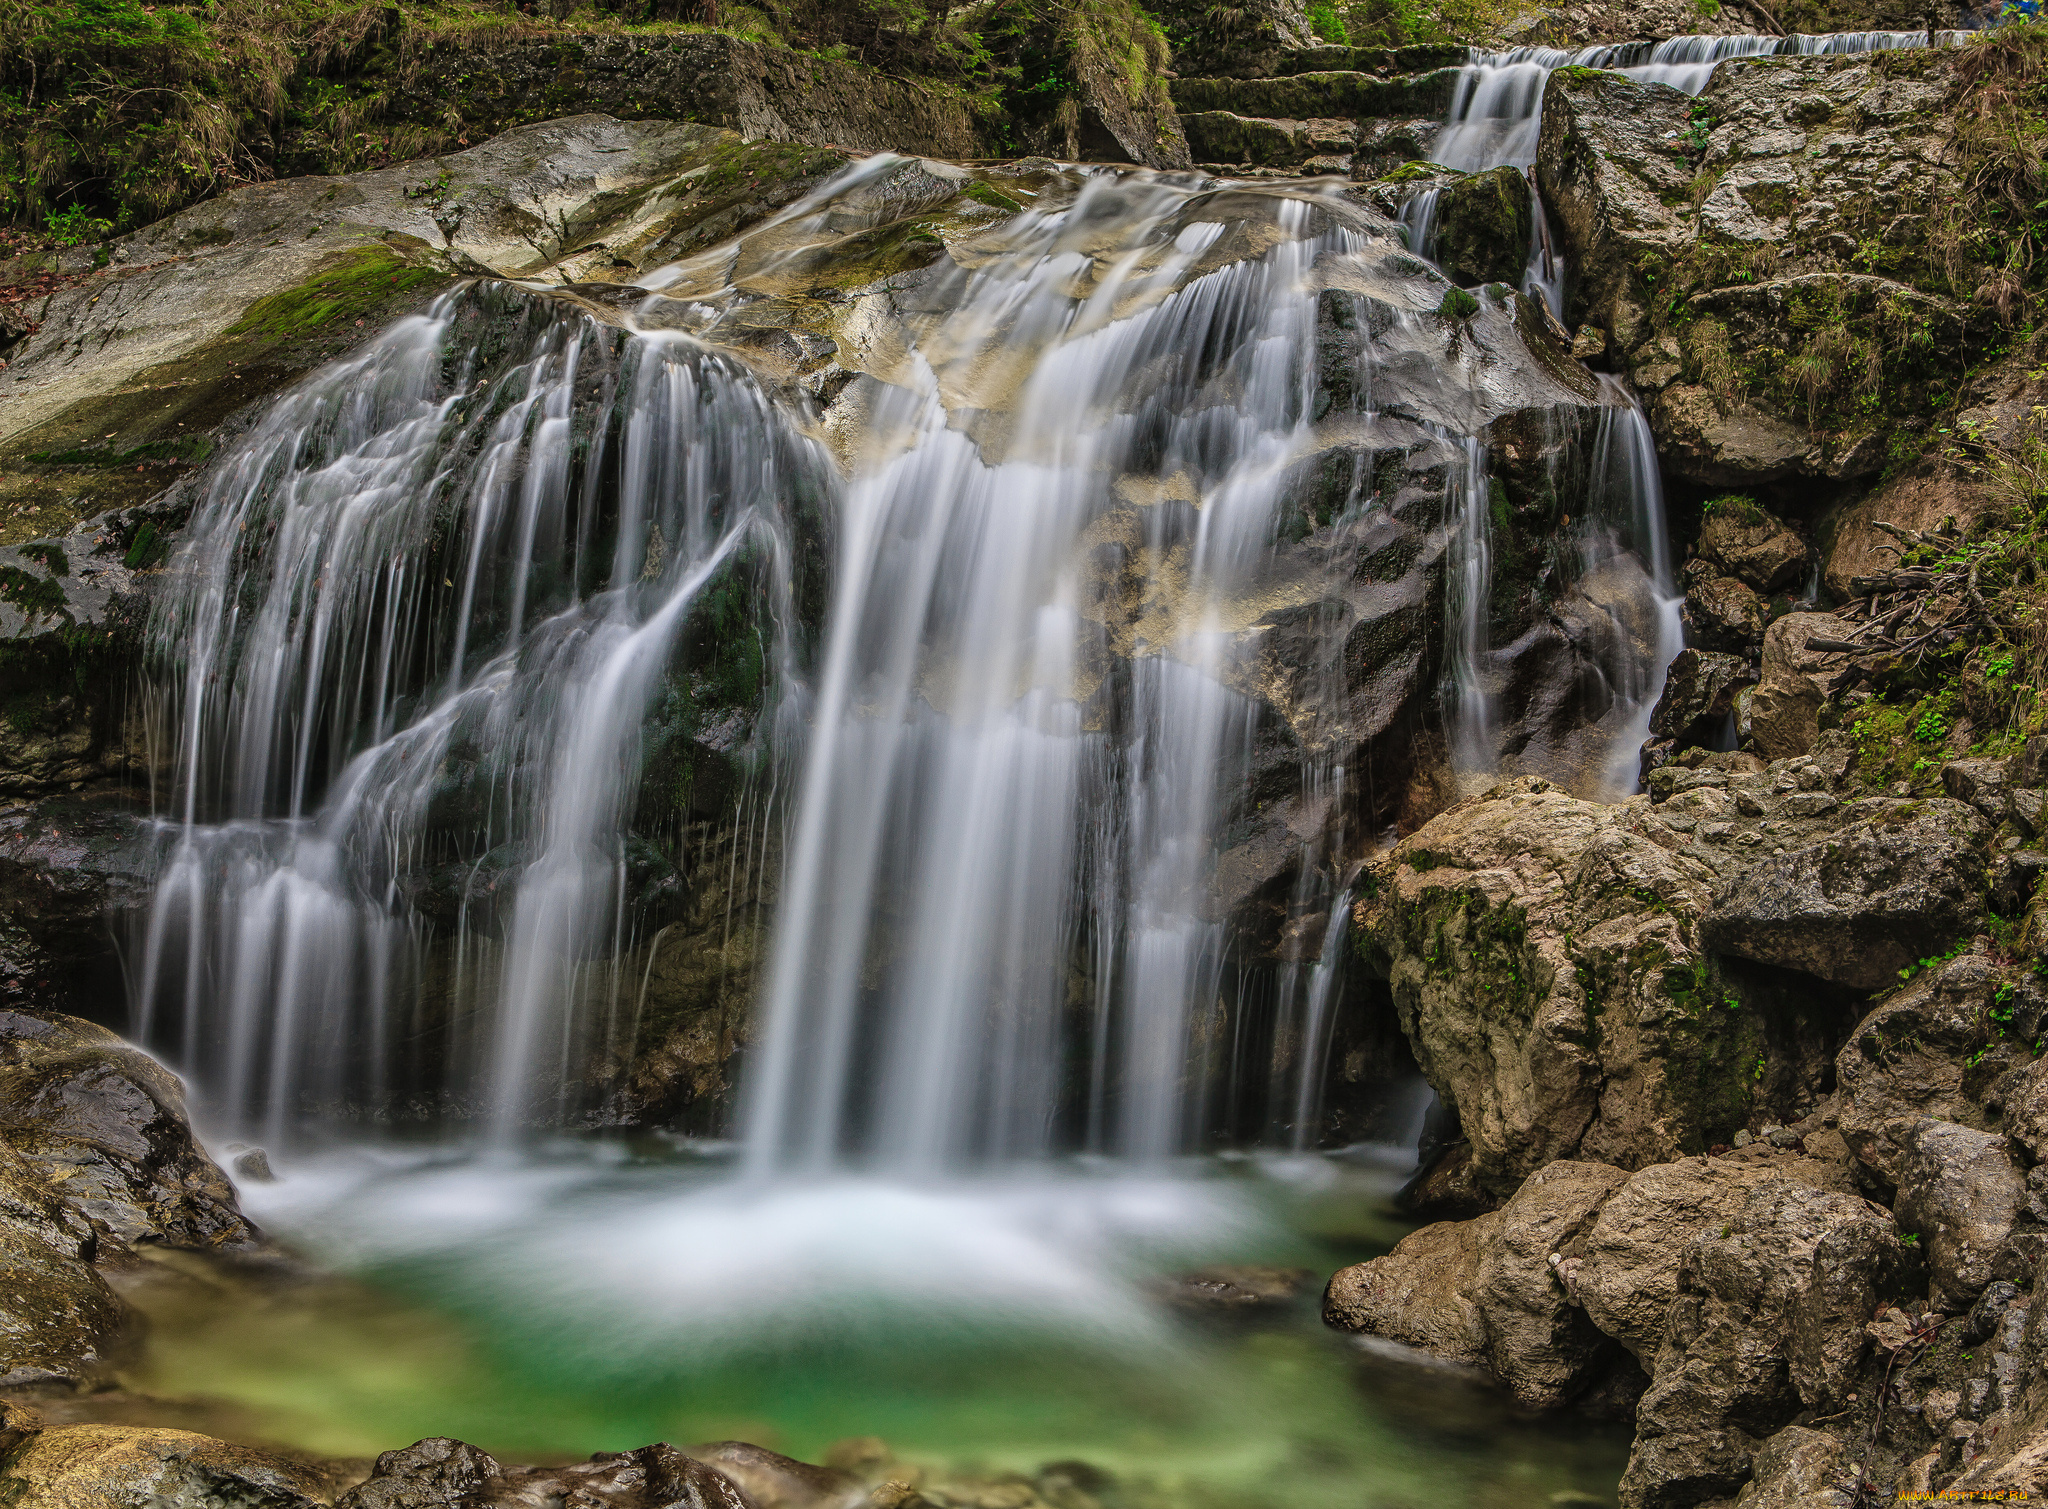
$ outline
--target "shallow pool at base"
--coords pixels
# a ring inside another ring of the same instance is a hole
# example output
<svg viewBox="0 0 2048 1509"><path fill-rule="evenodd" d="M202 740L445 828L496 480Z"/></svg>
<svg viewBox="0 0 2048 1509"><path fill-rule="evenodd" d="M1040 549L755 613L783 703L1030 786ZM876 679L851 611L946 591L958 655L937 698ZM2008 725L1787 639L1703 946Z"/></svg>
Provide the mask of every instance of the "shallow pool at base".
<svg viewBox="0 0 2048 1509"><path fill-rule="evenodd" d="M237 1433L332 1455L365 1456L428 1435L456 1435L512 1461L559 1460L649 1443L741 1438L813 1461L850 1437L880 1437L900 1461L943 1475L1033 1474L1051 1461L1081 1460L1114 1480L1105 1502L1165 1506L1508 1506L1612 1498L1627 1440L1615 1430L1516 1418L1495 1395L1450 1378L1363 1356L1318 1323L1315 1299L1330 1269L1386 1247L1402 1229L1384 1216L1385 1175L1325 1159L1210 1161L1159 1173L1072 1166L948 1185L851 1178L748 1184L692 1153L593 1142L514 1160L396 1150L344 1150L284 1168L285 1180L245 1192L259 1221L343 1279L252 1283L200 1272L139 1287L154 1333L132 1386L157 1397L209 1399ZM1248 1315L1193 1312L1165 1301L1166 1276L1214 1263L1296 1264L1315 1274L1294 1305Z"/></svg>

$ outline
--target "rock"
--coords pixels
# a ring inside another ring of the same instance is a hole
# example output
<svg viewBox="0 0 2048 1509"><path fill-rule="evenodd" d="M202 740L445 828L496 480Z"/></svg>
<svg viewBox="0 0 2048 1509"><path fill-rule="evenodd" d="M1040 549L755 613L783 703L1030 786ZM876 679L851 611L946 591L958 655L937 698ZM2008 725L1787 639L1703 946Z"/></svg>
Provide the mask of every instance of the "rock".
<svg viewBox="0 0 2048 1509"><path fill-rule="evenodd" d="M1475 1291L1482 1318L1488 1367L1522 1407L1539 1410L1554 1410L1576 1399L1613 1362L1614 1348L1572 1296L1572 1272L1577 1266L1586 1233L1603 1202L1627 1181L1628 1175L1611 1165L1560 1161L1534 1173L1500 1212L1493 1236L1481 1252Z"/></svg>
<svg viewBox="0 0 2048 1509"><path fill-rule="evenodd" d="M1995 826L2005 820L2010 806L2009 763L2002 759L1964 759L1945 762L1940 771L1944 791L1951 799L1967 803L1978 810L1989 824Z"/></svg>
<svg viewBox="0 0 2048 1509"><path fill-rule="evenodd" d="M1930 531L1951 520L1964 530L1997 505L1991 493L1973 478L1949 467L1918 467L1827 513L1817 532L1822 544L1822 581L1829 595L1843 601L1855 596L1854 579L1889 572L1897 563L1897 541L1873 526L1879 520L1916 532Z"/></svg>
<svg viewBox="0 0 2048 1509"><path fill-rule="evenodd" d="M1758 593L1768 595L1804 584L1809 553L1806 543L1781 520L1747 499L1728 499L1706 512L1698 545L1699 554Z"/></svg>
<svg viewBox="0 0 2048 1509"><path fill-rule="evenodd" d="M1948 296L1932 216L1961 193L1950 148L1955 58L1931 50L1922 66L1895 70L1867 55L1727 60L1693 102L1667 87L1585 69L1557 69L1546 88L1537 172L1552 224L1577 274L1568 317L1606 327L1623 366L1645 391L1667 474L1714 486L1746 486L1800 476L1857 478L1885 468L1893 428L1923 429L1933 392L1954 382L1964 364L1960 302ZM1879 277L1856 264L1857 248L1875 237L1894 250ZM1895 317L1932 337L1909 356L1885 333ZM1769 377L1744 364L1765 349L1780 353ZM1709 128L1703 151L1696 147L1696 122Z"/></svg>
<svg viewBox="0 0 2048 1509"><path fill-rule="evenodd" d="M1767 1182L1800 1182L1823 1193L1847 1193L1837 1172L1819 1161L1755 1151L1740 1157L1689 1158L1640 1170L1601 1206L1584 1239L1584 1256L1573 1289L1593 1322L1647 1364L1654 1363L1664 1339L1666 1313L1677 1294L1680 1268L1692 1238L1728 1227L1744 1209L1753 1191Z"/></svg>
<svg viewBox="0 0 2048 1509"><path fill-rule="evenodd" d="M1293 168L1320 156L1349 156L1356 128L1352 120L1279 120L1244 117L1225 111L1193 113L1179 117L1194 160L1204 163Z"/></svg>
<svg viewBox="0 0 2048 1509"><path fill-rule="evenodd" d="M1704 909L1712 872L1672 853L1631 826L1629 810L1573 799L1540 780L1520 778L1444 812L1400 843L1374 872L1356 915L1369 955L1385 968L1400 1019L1432 1088L1459 1112L1479 1187L1510 1194L1535 1168L1571 1156L1638 1169L1734 1129L1725 1119L1748 1094L1740 1037L1751 1025L1714 1021L1676 1005L1674 995L1695 989L1695 920Z"/></svg>
<svg viewBox="0 0 2048 1509"><path fill-rule="evenodd" d="M378 1457L372 1476L337 1499L334 1509L530 1509L530 1505L569 1503L587 1509L758 1509L755 1501L724 1473L663 1443L628 1452L598 1453L586 1462L554 1467L507 1469L486 1453L447 1438L430 1438ZM730 1446L749 1456L750 1467L765 1473L771 1454L736 1443L721 1443L714 1451Z"/></svg>
<svg viewBox="0 0 2048 1509"><path fill-rule="evenodd" d="M406 1448L384 1452L376 1459L371 1477L339 1497L335 1509L434 1509L467 1502L467 1496L483 1490L502 1475L503 1467L488 1454L459 1441L441 1437L423 1439Z"/></svg>
<svg viewBox="0 0 2048 1509"><path fill-rule="evenodd" d="M1853 1509L1854 1497L1843 1485L1846 1475L1842 1443L1823 1432L1799 1426L1789 1426L1766 1439L1756 1451L1751 1482L1744 1485L1736 1501L1736 1509Z"/></svg>
<svg viewBox="0 0 2048 1509"><path fill-rule="evenodd" d="M1407 164L1424 162L1441 127L1441 118L1407 120L1368 119L1359 121L1352 149L1353 177L1362 181L1381 178Z"/></svg>
<svg viewBox="0 0 2048 1509"><path fill-rule="evenodd" d="M1519 169L1504 167L1462 176L1438 194L1436 240L1437 260L1454 282L1468 287L1493 282L1517 284L1528 259L1532 215L1529 183Z"/></svg>
<svg viewBox="0 0 2048 1509"><path fill-rule="evenodd" d="M1733 716L1736 694L1756 681L1756 673L1743 657L1690 648L1682 649L1667 668L1665 688L1650 718L1651 733L1676 740L1680 747L1703 746L1712 741Z"/></svg>
<svg viewBox="0 0 2048 1509"><path fill-rule="evenodd" d="M0 450L10 456L51 450L114 460L149 445L184 447L239 405L271 393L466 270L520 275L554 265L562 282L659 264L694 248L693 230L714 219L721 237L744 227L727 212L746 204L757 219L774 207L773 182L793 195L844 164L843 154L764 143L756 148L715 127L587 115L522 127L462 152L359 174L245 185L119 239L103 272L49 297L39 330L21 344L0 379ZM729 180L706 171L721 165L749 183L745 192L706 187ZM81 345L95 352L90 364L72 360Z"/></svg>
<svg viewBox="0 0 2048 1509"><path fill-rule="evenodd" d="M100 1027L66 1016L0 1010L0 1139L28 1162L67 1202L122 1244L150 1241L191 1249L247 1249L261 1240L241 1213L232 1185L192 1137L179 1080L154 1060Z"/></svg>
<svg viewBox="0 0 2048 1509"><path fill-rule="evenodd" d="M287 1459L180 1430L82 1424L48 1428L29 1438L0 1464L0 1500L64 1509L167 1509L171 1506L247 1506L251 1509L316 1509L327 1502L322 1475ZM377 1509L412 1509L405 1500L386 1500Z"/></svg>
<svg viewBox="0 0 2048 1509"><path fill-rule="evenodd" d="M1989 835L1986 825L1972 808L1950 800L1911 801L1876 798L1858 802L1846 809L1847 822L1827 840L1766 857L1738 873L1717 891L1700 927L1703 945L1710 950L1787 968L1860 989L1880 989L1921 958L1939 954L1977 929L1983 914L1985 861L1979 847Z"/></svg>
<svg viewBox="0 0 2048 1509"><path fill-rule="evenodd" d="M1950 1312L1967 1309L1993 1278L1993 1261L2026 1202L2026 1184L2001 1135L1923 1116L1887 1126L1888 1140L1896 1147L1897 1219L1903 1228L1919 1233L1935 1285L1937 1300Z"/></svg>
<svg viewBox="0 0 2048 1509"><path fill-rule="evenodd" d="M149 905L156 872L144 822L131 814L65 798L53 798L0 811L0 973L0 1005L31 1005L80 1010L124 998L126 987L119 958L110 944L109 923L120 915Z"/></svg>
<svg viewBox="0 0 2048 1509"><path fill-rule="evenodd" d="M1966 1340L1972 1343L1982 1343L1991 1340L2000 1330L2009 1311L2022 1300L2021 1289L2012 1281L1998 1280L1987 1285L1969 1311L1964 1333Z"/></svg>
<svg viewBox="0 0 2048 1509"><path fill-rule="evenodd" d="M2021 1072L2019 1082L2006 1093L2003 1128L2030 1162L2038 1165L2048 1162L2048 1058L2033 1059Z"/></svg>
<svg viewBox="0 0 2048 1509"><path fill-rule="evenodd" d="M1760 682L1751 702L1752 743L1766 759L1786 758L1811 752L1819 736L1818 714L1821 706L1836 689L1846 663L1844 653L1810 648L1809 641L1845 642L1853 632L1848 624L1830 614L1800 612L1773 621L1765 635Z"/></svg>
<svg viewBox="0 0 2048 1509"><path fill-rule="evenodd" d="M1194 0L1163 0L1154 10L1178 38L1172 60L1174 70L1186 77L1262 78L1286 70L1291 57L1315 51L1316 40L1300 0L1251 0L1242 6L1217 8Z"/></svg>
<svg viewBox="0 0 2048 1509"><path fill-rule="evenodd" d="M90 1386L106 1382L126 1342L132 1318L92 1265L98 1250L91 1223L53 1196L36 1169L4 1143L0 1143L0 1389L23 1389L59 1385Z"/></svg>
<svg viewBox="0 0 2048 1509"><path fill-rule="evenodd" d="M1314 1276L1310 1269L1236 1265L1225 1265L1197 1270L1169 1279L1163 1287L1167 1301L1188 1309L1221 1310L1265 1309L1288 1305L1304 1292Z"/></svg>
<svg viewBox="0 0 2048 1509"><path fill-rule="evenodd" d="M1680 572L1685 592L1683 615L1689 641L1705 651L1717 651L1753 659L1762 643L1769 623L1769 608L1753 590L1731 577L1717 576L1711 563L1695 559Z"/></svg>
<svg viewBox="0 0 2048 1509"><path fill-rule="evenodd" d="M1768 1178L1749 1191L1734 1219L1699 1233L1684 1249L1676 1296L1665 1318L1651 1386L1639 1405L1637 1440L1617 1497L1627 1509L1674 1509L1734 1493L1751 1474L1756 1439L1786 1424L1803 1407L1819 1414L1837 1413L1847 1401L1872 1341L1862 1327L1880 1301L1905 1294L1919 1274L1914 1255L1900 1240L1887 1213L1864 1199ZM1787 1474L1808 1476L1824 1468L1828 1452L1817 1443L1793 1438L1756 1463L1759 1495L1788 1491Z"/></svg>
<svg viewBox="0 0 2048 1509"><path fill-rule="evenodd" d="M1484 1364L1488 1357L1488 1339L1476 1295L1482 1255L1498 1229L1501 1216L1493 1212L1467 1221L1439 1222L1410 1233L1385 1256L1338 1271L1330 1281L1323 1299L1323 1321L1336 1328L1390 1339L1457 1363Z"/></svg>
<svg viewBox="0 0 2048 1509"><path fill-rule="evenodd" d="M1919 971L1903 988L1886 998L1859 1022L1836 1057L1836 1107L1841 1133L1856 1158L1884 1184L1896 1186L1904 1175L1905 1151L1896 1134L1924 1118L1985 1130L1995 1121L1986 1104L1993 1082L2005 1079L2006 1061L1984 1040L2004 982L2001 971L1981 954L1966 954ZM2032 1067L2006 1092L2007 1114L2023 1141L2035 1119Z"/></svg>
<svg viewBox="0 0 2048 1509"><path fill-rule="evenodd" d="M706 1464L733 1481L760 1509L815 1509L819 1506L837 1506L861 1500L862 1480L849 1471L805 1463L744 1442L728 1441L690 1447L689 1457Z"/></svg>

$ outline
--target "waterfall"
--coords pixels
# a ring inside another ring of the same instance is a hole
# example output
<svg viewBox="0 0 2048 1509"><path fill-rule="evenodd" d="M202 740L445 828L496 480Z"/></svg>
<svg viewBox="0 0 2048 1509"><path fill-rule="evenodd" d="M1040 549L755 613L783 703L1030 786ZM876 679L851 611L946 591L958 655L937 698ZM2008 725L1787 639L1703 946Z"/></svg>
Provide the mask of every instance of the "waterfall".
<svg viewBox="0 0 2048 1509"><path fill-rule="evenodd" d="M278 1139L307 1105L417 1088L391 1082L394 1038L444 1037L449 1085L507 1126L535 1113L554 1118L592 1051L625 1032L616 962L635 922L625 819L639 780L641 726L679 627L714 579L742 583L772 629L790 620L785 500L822 465L740 365L672 331L637 337L547 300L484 285L455 290L279 400L214 473L170 572L149 633L176 705L178 814L161 826L167 857L140 951L138 1026L144 1040L169 1040L245 1125Z"/></svg>
<svg viewBox="0 0 2048 1509"><path fill-rule="evenodd" d="M933 297L959 325L920 357L920 382L894 391L874 427L914 437L898 451L868 458L847 488L834 609L746 1114L746 1146L755 1168L822 1166L852 1154L911 1169L1044 1152L1054 1141L1063 1019L1077 975L1094 976L1090 1128L1100 1151L1156 1159L1185 1147L1192 1112L1185 1072L1196 1019L1216 1001L1224 935L1202 903L1224 803L1244 776L1253 706L1230 682L1240 592L1270 549L1290 498L1282 484L1311 420L1315 304L1306 281L1319 257L1362 244L1352 230L1310 232L1306 201L1271 199L1274 248L1258 259L1208 257L1225 228L1201 214L1204 195L1177 184L1095 176L1069 209L1031 216L1007 237L1004 252ZM998 447L970 438L946 396L971 393L989 371L1010 372ZM1087 241L1103 264L1090 280Z"/></svg>
<svg viewBox="0 0 2048 1509"><path fill-rule="evenodd" d="M1482 664L1489 647L1490 596L1492 579L1490 498L1484 451L1474 439L1460 443L1452 493L1453 545L1449 564L1447 653L1450 741L1453 772L1462 777L1486 775L1498 766L1491 698Z"/></svg>

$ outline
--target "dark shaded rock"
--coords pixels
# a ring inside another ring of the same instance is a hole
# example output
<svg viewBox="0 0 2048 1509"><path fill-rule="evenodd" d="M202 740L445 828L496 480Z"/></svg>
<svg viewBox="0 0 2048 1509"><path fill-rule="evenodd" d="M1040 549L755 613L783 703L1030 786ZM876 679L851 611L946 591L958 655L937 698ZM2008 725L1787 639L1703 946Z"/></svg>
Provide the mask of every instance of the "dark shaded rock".
<svg viewBox="0 0 2048 1509"><path fill-rule="evenodd" d="M124 812L61 797L0 811L0 1004L32 1004L86 1013L116 1011L127 994L109 925L116 914L149 904L156 872L145 822Z"/></svg>
<svg viewBox="0 0 2048 1509"><path fill-rule="evenodd" d="M1685 592L1683 615L1689 641L1702 649L1753 657L1761 646L1768 624L1768 607L1754 591L1734 578L1717 575L1711 563L1694 559L1680 573Z"/></svg>
<svg viewBox="0 0 2048 1509"><path fill-rule="evenodd" d="M1293 168L1319 157L1344 158L1348 162L1356 129L1352 120L1286 120L1243 117L1223 110L1182 115L1180 119L1193 160L1203 163Z"/></svg>
<svg viewBox="0 0 2048 1509"><path fill-rule="evenodd" d="M0 1143L0 1388L19 1389L66 1385L89 1386L106 1382L125 1344L130 1325L129 1313L91 1264L99 1248L92 1224L52 1193L37 1169L5 1143Z"/></svg>
<svg viewBox="0 0 2048 1509"><path fill-rule="evenodd" d="M1262 78L1291 71L1294 61L1321 53L1300 0L1250 0L1234 6L1216 6L1204 0L1161 0L1151 8L1178 38L1172 60L1173 69L1185 77Z"/></svg>
<svg viewBox="0 0 2048 1509"><path fill-rule="evenodd" d="M429 1438L401 1451L387 1452L378 1458L372 1477L341 1496L334 1509L529 1509L532 1505L569 1504L582 1509L759 1509L755 1501L724 1473L663 1443L624 1452L595 1454L588 1462L543 1468L506 1468L484 1452L447 1438Z"/></svg>
<svg viewBox="0 0 2048 1509"><path fill-rule="evenodd" d="M1235 77L1182 77L1170 83L1174 104L1184 113L1224 111L1247 117L1299 120L1377 118L1441 118L1448 108L1459 74L1454 67L1423 74L1389 78L1364 73L1340 71L1258 79Z"/></svg>
<svg viewBox="0 0 2048 1509"><path fill-rule="evenodd" d="M1437 260L1448 276L1461 285L1472 286L1495 282L1517 284L1528 258L1532 214L1529 183L1520 170L1508 166L1459 177L1440 192L1437 202Z"/></svg>
<svg viewBox="0 0 2048 1509"><path fill-rule="evenodd" d="M1764 596L1803 585L1810 555L1806 543L1781 520L1748 500L1735 500L1707 511L1697 548L1701 556Z"/></svg>
<svg viewBox="0 0 2048 1509"><path fill-rule="evenodd" d="M1665 688L1650 718L1651 733L1675 740L1680 747L1708 745L1733 715L1738 692L1756 683L1757 673L1745 658L1691 648L1680 651L1667 670Z"/></svg>
<svg viewBox="0 0 2048 1509"><path fill-rule="evenodd" d="M1847 824L1824 841L1760 860L1721 887L1701 923L1704 947L1859 988L1875 989L1895 981L1903 968L1946 950L1982 922L1985 861L1980 849L1989 831L1977 812L1961 803L1940 799L1921 802L1869 799L1849 807Z"/></svg>
<svg viewBox="0 0 2048 1509"><path fill-rule="evenodd" d="M2022 1292L2016 1283L2005 1280L1997 1280L1988 1284L1969 1311L1964 1333L1966 1339L1974 1344L1989 1340L1998 1333L2009 1310L2017 1303L2022 1303Z"/></svg>
<svg viewBox="0 0 2048 1509"><path fill-rule="evenodd" d="M240 1212L232 1185L193 1140L179 1080L154 1060L101 1027L57 1014L0 1011L0 1138L64 1194L65 1201L121 1243L154 1242L189 1248L249 1248L261 1239Z"/></svg>
<svg viewBox="0 0 2048 1509"><path fill-rule="evenodd" d="M1352 149L1353 177L1362 181L1381 178L1406 164L1424 162L1441 127L1441 118L1407 120L1368 119L1358 122Z"/></svg>

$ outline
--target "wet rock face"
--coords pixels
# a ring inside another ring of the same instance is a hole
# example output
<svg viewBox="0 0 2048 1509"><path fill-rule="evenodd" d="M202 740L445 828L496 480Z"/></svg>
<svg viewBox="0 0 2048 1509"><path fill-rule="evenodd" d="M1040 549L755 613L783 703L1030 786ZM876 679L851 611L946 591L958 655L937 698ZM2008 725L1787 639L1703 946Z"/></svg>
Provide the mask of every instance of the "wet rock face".
<svg viewBox="0 0 2048 1509"><path fill-rule="evenodd" d="M1689 648L1680 651L1667 670L1665 688L1649 721L1652 736L1672 740L1681 748L1706 745L1718 737L1734 715L1738 693L1755 682L1756 674L1742 657Z"/></svg>
<svg viewBox="0 0 2048 1509"><path fill-rule="evenodd" d="M1497 282L1518 284L1527 260L1532 214L1529 182L1517 168L1503 167L1460 177L1442 192L1438 201L1438 261L1455 282L1468 286Z"/></svg>
<svg viewBox="0 0 2048 1509"><path fill-rule="evenodd" d="M154 885L154 865L141 821L126 813L65 799L53 799L0 812L0 968L0 1005L37 1005L105 1015L120 1012L126 992L109 927L117 915L147 905Z"/></svg>
<svg viewBox="0 0 2048 1509"><path fill-rule="evenodd" d="M514 1509L531 1504L567 1502L611 1509L761 1509L761 1504L724 1473L663 1443L627 1452L597 1454L589 1462L550 1468L507 1468L477 1449L445 1438L430 1438L378 1457L372 1477L340 1497L335 1509ZM770 1470L762 1460L748 1463L755 1472ZM760 1460L775 1454L742 1447ZM804 1464L775 1459L800 1470ZM779 1505L780 1496L764 1502Z"/></svg>
<svg viewBox="0 0 2048 1509"><path fill-rule="evenodd" d="M1845 825L1826 840L1760 860L1717 891L1701 927L1707 948L1863 989L1876 989L1896 981L1900 970L1948 948L1960 936L1968 936L1982 920L1987 826L1972 808L1946 799L1912 802L1874 798L1850 806Z"/></svg>
<svg viewBox="0 0 2048 1509"><path fill-rule="evenodd" d="M1487 1322L1477 1294L1482 1256L1497 1236L1502 1216L1491 1212L1468 1221L1437 1222L1408 1235L1386 1256L1339 1271L1331 1280L1322 1302L1325 1323L1341 1329L1388 1338L1456 1363L1477 1364L1487 1359Z"/></svg>
<svg viewBox="0 0 2048 1509"><path fill-rule="evenodd" d="M232 1185L194 1141L184 1107L182 1086L168 1070L101 1027L57 1014L0 1010L0 1138L62 1196L67 1205L120 1245L152 1241L185 1248L233 1249L254 1247L260 1238L241 1214Z"/></svg>
<svg viewBox="0 0 2048 1509"><path fill-rule="evenodd" d="M320 1472L262 1451L179 1430L102 1425L69 1425L40 1430L0 1459L0 1496L12 1491L25 1503L117 1509L156 1509L166 1505L245 1506L253 1509L317 1509L329 1502L328 1482Z"/></svg>
<svg viewBox="0 0 2048 1509"><path fill-rule="evenodd" d="M38 1168L4 1142L0 1144L0 1388L18 1389L64 1385L89 1386L106 1382L127 1340L131 1320L124 1306L91 1264L98 1251L97 1236L89 1220L53 1195Z"/></svg>

